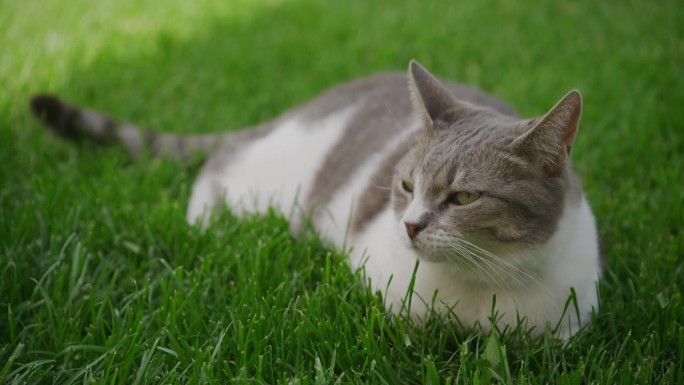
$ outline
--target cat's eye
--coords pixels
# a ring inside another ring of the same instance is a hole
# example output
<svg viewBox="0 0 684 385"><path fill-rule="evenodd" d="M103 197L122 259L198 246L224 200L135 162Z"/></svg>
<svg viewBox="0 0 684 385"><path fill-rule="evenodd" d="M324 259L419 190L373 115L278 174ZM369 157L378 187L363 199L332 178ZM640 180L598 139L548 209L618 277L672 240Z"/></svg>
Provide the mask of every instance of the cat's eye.
<svg viewBox="0 0 684 385"><path fill-rule="evenodd" d="M449 202L456 205L466 205L472 203L480 197L480 194L476 192L470 192L460 191L452 194L449 198Z"/></svg>
<svg viewBox="0 0 684 385"><path fill-rule="evenodd" d="M402 181L402 187L404 190L405 191L409 193L413 193L413 191L414 187L412 183L406 181Z"/></svg>

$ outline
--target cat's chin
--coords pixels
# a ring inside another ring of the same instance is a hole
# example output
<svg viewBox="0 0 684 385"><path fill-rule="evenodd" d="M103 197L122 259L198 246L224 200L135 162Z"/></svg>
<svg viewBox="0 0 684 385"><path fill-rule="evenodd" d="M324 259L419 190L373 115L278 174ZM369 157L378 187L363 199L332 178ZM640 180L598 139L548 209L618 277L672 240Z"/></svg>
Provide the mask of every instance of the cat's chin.
<svg viewBox="0 0 684 385"><path fill-rule="evenodd" d="M446 260L447 259L442 256L424 253L418 252L416 252L416 258L422 262L433 263L442 263L446 261Z"/></svg>

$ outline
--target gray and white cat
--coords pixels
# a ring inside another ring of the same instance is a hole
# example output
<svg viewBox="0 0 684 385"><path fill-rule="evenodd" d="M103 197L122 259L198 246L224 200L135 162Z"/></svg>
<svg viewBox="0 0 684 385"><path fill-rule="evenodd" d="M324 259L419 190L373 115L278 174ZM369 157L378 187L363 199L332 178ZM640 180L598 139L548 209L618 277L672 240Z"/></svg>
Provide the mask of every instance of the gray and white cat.
<svg viewBox="0 0 684 385"><path fill-rule="evenodd" d="M310 219L322 238L349 251L349 263L355 270L364 267L373 289L381 291L390 312L407 311L404 302L415 271L411 315L420 319L429 307L451 310L464 325L479 323L486 329L525 322L538 335L548 325L559 325L558 334L565 339L590 320L590 313L598 307L597 282L601 273L595 220L568 160L581 115L580 92L570 91L543 117L521 120L506 104L478 90L438 80L416 62L409 63L407 92L405 75L391 73L381 74L343 84L271 121L246 130L220 135L180 135L146 132L131 124L118 124L98 112L72 107L49 95L36 96L32 101L32 110L55 132L68 138L88 137L97 141L121 143L135 156L144 151L181 157L199 149L213 152L195 181L187 213L189 223L205 223L212 209L227 203L235 212L264 211L273 206L290 217L292 233L301 231L304 221ZM576 306L565 308L573 289ZM491 317L494 300L499 321Z"/></svg>

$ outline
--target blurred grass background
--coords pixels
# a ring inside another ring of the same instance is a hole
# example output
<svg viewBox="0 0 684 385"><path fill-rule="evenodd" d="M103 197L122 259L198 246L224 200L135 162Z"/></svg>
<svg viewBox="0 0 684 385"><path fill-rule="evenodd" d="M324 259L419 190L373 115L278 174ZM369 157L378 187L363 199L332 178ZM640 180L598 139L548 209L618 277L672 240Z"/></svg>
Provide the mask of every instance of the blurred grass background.
<svg viewBox="0 0 684 385"><path fill-rule="evenodd" d="M684 370L682 275L684 247L684 33L682 3L677 1L451 1L202 0L198 1L4 1L0 2L0 189L0 383L223 383L232 378L242 382L505 383L682 383ZM184 224L184 211L197 165L183 166L161 159L130 160L122 150L67 145L48 135L28 113L27 102L37 92L50 91L78 104L90 106L158 130L193 132L235 129L267 119L339 82L381 70L404 69L412 57L440 76L476 85L508 101L524 116L541 115L572 87L582 90L586 106L572 158L597 217L607 262L601 287L602 307L594 326L568 347L549 340L514 343L505 336L501 341L433 322L410 330L402 319L392 323L382 309L381 299L362 289L345 264L345 256L322 246L315 238L291 239L285 222L277 213L238 220L228 213L205 234Z"/></svg>

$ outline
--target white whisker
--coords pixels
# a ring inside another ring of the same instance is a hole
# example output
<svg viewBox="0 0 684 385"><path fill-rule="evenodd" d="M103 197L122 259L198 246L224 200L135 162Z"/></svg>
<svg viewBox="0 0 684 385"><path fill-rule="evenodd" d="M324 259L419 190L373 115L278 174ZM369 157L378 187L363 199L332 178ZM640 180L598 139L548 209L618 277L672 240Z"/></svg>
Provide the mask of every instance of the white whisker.
<svg viewBox="0 0 684 385"><path fill-rule="evenodd" d="M493 253L490 252L470 242L460 239L463 243L462 245L467 247L475 252L478 252L491 259L490 262L495 264L502 271L515 280L519 287L519 291L521 289L530 294L541 295L547 299L552 300L552 296L548 293L544 291L533 290L531 283L541 286L542 284L538 279L511 263ZM487 260L484 257L483 260ZM522 281L521 278L525 278Z"/></svg>
<svg viewBox="0 0 684 385"><path fill-rule="evenodd" d="M499 272L493 271L499 275L500 280L498 280L483 266L474 259L483 260L475 254L455 243L449 245L451 245L453 250L458 251L460 256L469 261L476 267L481 271L487 275L491 281L497 285L501 290L505 292L509 292L510 288L506 289L501 284L502 282L508 286L506 280L497 273Z"/></svg>
<svg viewBox="0 0 684 385"><path fill-rule="evenodd" d="M534 282L535 283L540 284L540 282L533 276L520 268L500 257L495 254L488 251L470 242L463 239L460 239L464 246L474 249L480 252L494 260L494 262L502 264L518 273L522 274L524 277Z"/></svg>
<svg viewBox="0 0 684 385"><path fill-rule="evenodd" d="M502 273L506 274L507 272L501 269L496 265L492 263L485 258L471 250L464 248L466 250L472 255L480 261L485 263L487 266L483 266L483 269L487 270L487 268L497 275L506 287L503 291L511 295L515 292L511 286L509 281ZM500 287L502 285L497 282Z"/></svg>

